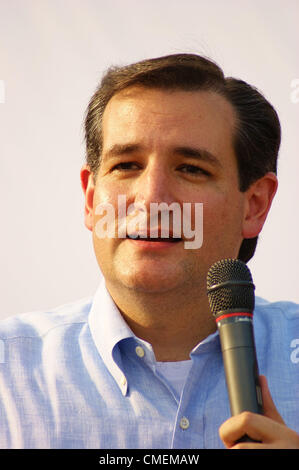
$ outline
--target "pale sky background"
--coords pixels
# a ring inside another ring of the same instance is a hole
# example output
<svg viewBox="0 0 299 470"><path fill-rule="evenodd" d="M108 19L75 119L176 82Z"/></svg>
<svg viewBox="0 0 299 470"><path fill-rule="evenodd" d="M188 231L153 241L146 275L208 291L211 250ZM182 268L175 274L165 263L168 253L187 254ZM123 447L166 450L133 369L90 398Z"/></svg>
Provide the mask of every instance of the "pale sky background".
<svg viewBox="0 0 299 470"><path fill-rule="evenodd" d="M101 278L93 251L91 236L83 224L84 201L79 178L80 167L84 162L83 122L86 106L105 69L112 64L127 64L141 59L179 52L202 53L219 63L225 74L241 78L258 87L277 109L281 120L283 136L279 160L279 190L262 234L255 258L249 263L256 286L256 293L270 300L290 300L299 302L299 272L298 235L299 163L298 154L299 94L293 86L299 88L299 4L297 0L13 0L0 0L0 213L1 217L0 270L1 300L0 318L27 311L48 309L79 298L93 295Z"/></svg>

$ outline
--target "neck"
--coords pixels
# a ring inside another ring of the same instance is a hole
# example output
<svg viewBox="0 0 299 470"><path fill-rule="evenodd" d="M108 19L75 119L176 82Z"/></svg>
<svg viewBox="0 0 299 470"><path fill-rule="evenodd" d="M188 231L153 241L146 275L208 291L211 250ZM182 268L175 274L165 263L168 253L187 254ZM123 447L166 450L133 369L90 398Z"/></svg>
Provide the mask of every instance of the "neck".
<svg viewBox="0 0 299 470"><path fill-rule="evenodd" d="M201 341L216 330L215 322L210 311L206 294L202 296L198 290L197 295L185 291L181 293L177 290L173 292L153 293L138 292L107 284L107 288L125 320L136 336L148 342L152 345L157 361L179 361L189 359L191 350Z"/></svg>

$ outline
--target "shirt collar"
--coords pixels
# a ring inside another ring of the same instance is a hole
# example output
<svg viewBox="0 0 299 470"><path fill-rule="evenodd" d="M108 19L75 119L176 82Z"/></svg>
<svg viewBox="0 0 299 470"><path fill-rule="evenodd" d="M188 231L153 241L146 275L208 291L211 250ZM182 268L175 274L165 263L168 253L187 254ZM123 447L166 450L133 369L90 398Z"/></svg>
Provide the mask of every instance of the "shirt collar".
<svg viewBox="0 0 299 470"><path fill-rule="evenodd" d="M195 356L202 353L207 352L214 350L220 350L220 344L219 331L217 330L209 335L203 340L196 345L191 352L191 356Z"/></svg>
<svg viewBox="0 0 299 470"><path fill-rule="evenodd" d="M123 372L122 367L121 356L118 347L118 343L122 340L129 338L135 338L134 334L125 321L109 293L103 279L94 297L88 320L92 337L97 349L105 364L117 383L123 395L127 394L127 378Z"/></svg>
<svg viewBox="0 0 299 470"><path fill-rule="evenodd" d="M122 366L122 361L118 343L123 340L130 338L134 340L135 345L140 343L148 352L148 357L151 364L154 362L154 355L150 344L136 337L125 321L107 289L103 279L94 297L88 319L92 337L98 351L111 375L113 376L123 395L127 395L128 385L128 379L125 375ZM191 358L199 354L213 350L213 349L220 350L219 335L218 330L207 337L194 348L191 353ZM132 343L128 345L128 351L132 348Z"/></svg>

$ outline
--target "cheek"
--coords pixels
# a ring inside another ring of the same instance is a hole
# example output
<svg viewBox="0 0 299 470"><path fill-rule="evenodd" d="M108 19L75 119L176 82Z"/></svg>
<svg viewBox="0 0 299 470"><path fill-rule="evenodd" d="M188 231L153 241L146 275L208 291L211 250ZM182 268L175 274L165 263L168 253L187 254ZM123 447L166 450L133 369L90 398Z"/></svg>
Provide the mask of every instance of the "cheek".
<svg viewBox="0 0 299 470"><path fill-rule="evenodd" d="M93 228L95 229L97 223L103 216L107 218L107 212L104 211L104 208L107 207L109 208L109 213L117 214L117 206L118 196L119 192L110 185L108 186L104 184L99 184L95 189L93 205Z"/></svg>
<svg viewBox="0 0 299 470"><path fill-rule="evenodd" d="M132 187L131 183L127 181L105 181L104 177L98 184L95 189L94 198L94 204L108 203L112 205L115 209L115 213L117 214L118 202L118 197L121 196L126 199L127 205L130 200L130 196Z"/></svg>
<svg viewBox="0 0 299 470"><path fill-rule="evenodd" d="M113 205L116 204L118 191L112 188L111 185L100 184L95 188L94 199L94 204L97 205L103 203L109 203Z"/></svg>
<svg viewBox="0 0 299 470"><path fill-rule="evenodd" d="M203 198L203 224L204 236L208 242L208 237L216 238L220 240L229 237L234 237L239 238L242 232L243 212L243 199L238 192L237 194L231 195L221 193L217 194L214 194L210 197Z"/></svg>

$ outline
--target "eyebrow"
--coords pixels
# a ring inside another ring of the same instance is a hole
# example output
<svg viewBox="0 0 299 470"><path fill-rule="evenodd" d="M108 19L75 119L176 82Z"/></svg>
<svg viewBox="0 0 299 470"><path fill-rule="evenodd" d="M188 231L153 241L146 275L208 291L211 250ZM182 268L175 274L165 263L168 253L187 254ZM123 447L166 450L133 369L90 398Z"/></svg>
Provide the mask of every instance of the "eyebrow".
<svg viewBox="0 0 299 470"><path fill-rule="evenodd" d="M173 148L173 152L174 154L189 157L212 164L213 166L222 167L222 165L219 159L214 155L210 152L205 149L201 149L187 146L181 146Z"/></svg>
<svg viewBox="0 0 299 470"><path fill-rule="evenodd" d="M106 158L110 158L120 156L127 154L131 154L140 151L142 148L142 146L138 144L116 144L111 147L111 148L107 150L104 154Z"/></svg>
<svg viewBox="0 0 299 470"><path fill-rule="evenodd" d="M214 155L210 152L205 149L197 148L189 146L176 146L171 149L171 153L176 155L188 157L207 162L213 166L222 167L220 160ZM142 145L133 143L132 144L128 143L129 144L115 144L109 149L105 152L105 156L107 159L124 155L129 155L144 150L144 146L143 148Z"/></svg>

